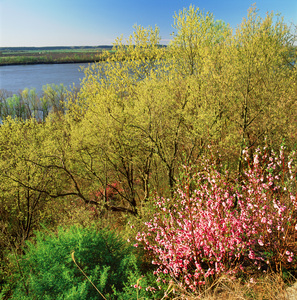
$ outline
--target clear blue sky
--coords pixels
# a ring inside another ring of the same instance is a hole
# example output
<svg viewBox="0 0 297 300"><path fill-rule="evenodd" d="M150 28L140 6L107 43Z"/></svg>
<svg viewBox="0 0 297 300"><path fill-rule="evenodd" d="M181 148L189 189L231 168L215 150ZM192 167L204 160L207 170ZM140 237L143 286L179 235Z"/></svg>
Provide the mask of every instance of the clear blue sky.
<svg viewBox="0 0 297 300"><path fill-rule="evenodd" d="M235 28L247 14L247 10L256 1L242 0L201 0L197 1L177 0L0 0L0 46L4 47L13 46L50 46L111 45L118 36L128 37L133 31L133 25L137 24L145 27L157 25L160 29L161 43L167 44L173 31L172 25L174 13L192 4L199 8L213 13L216 19L221 19ZM256 4L262 16L272 11L281 13L287 23L293 22L297 25L297 0L258 0Z"/></svg>

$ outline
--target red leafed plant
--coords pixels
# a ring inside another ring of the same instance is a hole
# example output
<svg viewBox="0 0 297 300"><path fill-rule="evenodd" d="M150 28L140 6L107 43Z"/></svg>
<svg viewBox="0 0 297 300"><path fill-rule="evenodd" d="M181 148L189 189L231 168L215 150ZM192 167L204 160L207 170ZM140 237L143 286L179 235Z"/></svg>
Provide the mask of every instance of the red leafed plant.
<svg viewBox="0 0 297 300"><path fill-rule="evenodd" d="M107 184L105 188L100 189L90 194L97 202L99 199L103 199L105 201L111 201L115 199L123 190L119 183L120 182L114 182L110 184Z"/></svg>
<svg viewBox="0 0 297 300"><path fill-rule="evenodd" d="M297 244L296 246L297 220L296 180L295 151L285 158L283 146L278 154L272 151L256 149L249 157L248 151L243 151L247 166L241 181L227 180L227 175L219 172L214 164L209 160L204 160L199 167L184 167L183 174L177 186L175 197L171 199L167 199L160 197L155 199L156 212L150 221L146 223L147 231L138 233L136 238L153 257L152 263L158 266L155 274L168 273L184 288L195 291L209 279L213 279L222 273L259 270L264 271L270 269L281 271L283 267L291 268L296 265Z"/></svg>

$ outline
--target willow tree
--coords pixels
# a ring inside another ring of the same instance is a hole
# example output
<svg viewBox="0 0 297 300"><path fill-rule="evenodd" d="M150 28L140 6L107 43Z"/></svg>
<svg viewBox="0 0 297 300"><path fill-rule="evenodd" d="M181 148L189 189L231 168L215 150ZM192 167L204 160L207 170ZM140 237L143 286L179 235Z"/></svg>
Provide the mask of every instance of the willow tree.
<svg viewBox="0 0 297 300"><path fill-rule="evenodd" d="M93 178L93 182L98 186L93 189L98 190L105 207L112 210L136 213L140 199L147 198L147 178L149 170L152 149L148 149L141 144L141 136L132 126L135 118L134 109L137 102L136 92L140 81L149 76L149 74L159 67L164 50L159 44L160 39L158 28L144 28L137 26L134 33L129 37L125 44L121 38L117 39L114 46L114 54L105 53L106 57L106 63L93 65L85 70L85 77L82 83L82 87L77 99L69 104L69 109L67 117L72 130L77 152L81 154L81 170ZM107 198L107 189L113 189L119 197L119 202Z"/></svg>
<svg viewBox="0 0 297 300"><path fill-rule="evenodd" d="M185 8L174 15L174 26L175 31L171 42L168 48L168 54L172 66L171 73L175 72L181 77L183 82L188 82L187 86L189 98L187 105L191 109L187 112L186 117L191 133L192 140L196 141L193 146L195 151L188 157L188 160L193 160L203 152L204 152L207 144L212 144L217 143L221 138L221 129L225 124L224 114L226 107L225 99L221 97L221 88L220 79L222 76L223 68L226 63L226 50L229 45L229 41L232 35L232 31L229 25L220 20L216 20L213 14L204 12L194 6L191 6L187 9Z"/></svg>
<svg viewBox="0 0 297 300"><path fill-rule="evenodd" d="M32 235L34 229L38 229L42 221L46 222L52 219L52 214L47 209L51 194L57 193L60 188L56 183L58 175L56 170L51 170L41 166L48 157L44 149L47 136L44 131L43 125L37 123L36 119L32 119L25 121L9 118L3 121L0 132L0 164L1 168L0 181L0 205L1 217L0 221L1 231L5 233L7 239L5 242L7 246L10 243L17 245L21 244Z"/></svg>
<svg viewBox="0 0 297 300"><path fill-rule="evenodd" d="M201 73L205 73L206 61L218 54L215 52L219 51L218 46L220 46L231 33L229 26L221 20L216 20L213 14L208 12L205 13L198 8L191 5L188 9L185 8L174 15L174 22L173 27L174 29L173 38L169 46L170 47L170 51L174 61L178 62L178 71L186 76L189 75L198 75Z"/></svg>
<svg viewBox="0 0 297 300"><path fill-rule="evenodd" d="M225 99L225 113L226 127L221 129L227 140L234 148L233 155L239 159L237 170L241 171L241 159L243 147L255 147L266 140L271 146L280 142L284 138L290 143L296 131L296 125L292 121L297 114L296 99L296 67L290 63L296 61L296 53L292 52L292 47L294 43L294 39L289 27L279 18L275 19L273 14L267 14L265 18L260 17L256 8L252 7L249 11L247 17L237 29L234 36L230 37L226 50L225 59L220 77L221 99Z"/></svg>

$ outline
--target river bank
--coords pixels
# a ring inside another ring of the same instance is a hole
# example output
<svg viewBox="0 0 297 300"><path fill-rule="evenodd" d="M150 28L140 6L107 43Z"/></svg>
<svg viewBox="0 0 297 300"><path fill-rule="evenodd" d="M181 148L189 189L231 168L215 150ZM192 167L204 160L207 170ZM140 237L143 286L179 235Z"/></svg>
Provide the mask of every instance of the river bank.
<svg viewBox="0 0 297 300"><path fill-rule="evenodd" d="M112 46L100 46L96 47L40 47L42 48L34 47L18 47L6 48L0 47L0 66L17 65L49 64L82 63L91 63L97 61L102 61L102 55L103 51L112 51Z"/></svg>

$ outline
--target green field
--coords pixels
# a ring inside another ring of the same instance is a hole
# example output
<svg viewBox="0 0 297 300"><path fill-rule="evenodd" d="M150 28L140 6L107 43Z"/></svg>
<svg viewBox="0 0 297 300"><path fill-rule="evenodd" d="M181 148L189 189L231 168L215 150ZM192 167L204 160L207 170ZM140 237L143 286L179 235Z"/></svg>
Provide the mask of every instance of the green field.
<svg viewBox="0 0 297 300"><path fill-rule="evenodd" d="M104 50L111 51L112 46L98 46L94 47L88 46L90 47L0 47L0 65L36 64L53 63L74 63L91 62L98 61L102 60L102 53Z"/></svg>

